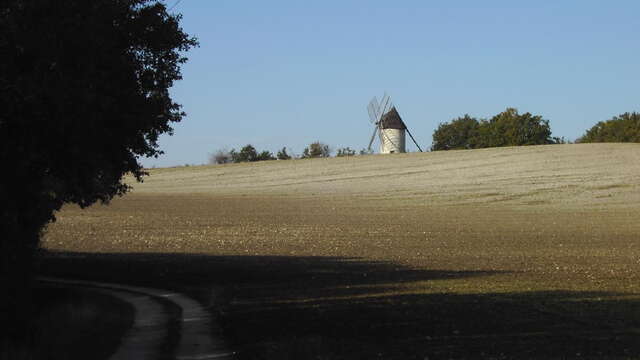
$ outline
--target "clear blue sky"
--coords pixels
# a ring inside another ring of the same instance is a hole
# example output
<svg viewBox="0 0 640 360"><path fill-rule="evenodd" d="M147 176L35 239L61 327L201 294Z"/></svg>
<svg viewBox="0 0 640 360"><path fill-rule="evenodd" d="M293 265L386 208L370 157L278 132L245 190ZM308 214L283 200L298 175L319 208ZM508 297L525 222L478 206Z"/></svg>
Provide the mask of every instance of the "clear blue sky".
<svg viewBox="0 0 640 360"><path fill-rule="evenodd" d="M220 148L238 148L249 142L259 149L275 151L284 145L299 154L307 144L317 139L335 147L349 146L357 150L365 147L372 131L365 108L370 98L388 92L411 131L424 148L430 147L432 133L438 124L467 113L480 118L487 118L509 107L541 115L550 122L554 135L574 139L597 122L627 111L640 111L640 1L261 1L183 0L171 11L183 13L183 29L199 39L200 47L189 52L190 61L183 67L183 79L171 90L175 100L183 105L188 116L176 126L174 137L163 136L159 144L166 154L158 159L144 159L145 166L165 166L206 163L209 154ZM177 0L166 0L170 7Z"/></svg>

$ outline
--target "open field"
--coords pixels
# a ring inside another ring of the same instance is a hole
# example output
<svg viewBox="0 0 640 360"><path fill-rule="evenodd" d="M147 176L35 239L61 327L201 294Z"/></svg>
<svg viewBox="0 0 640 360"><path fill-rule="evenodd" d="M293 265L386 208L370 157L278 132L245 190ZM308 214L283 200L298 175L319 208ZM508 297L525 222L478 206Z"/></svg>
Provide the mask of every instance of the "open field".
<svg viewBox="0 0 640 360"><path fill-rule="evenodd" d="M640 358L640 198L640 144L582 144L286 161L151 170L152 176L125 197L84 210L71 206L64 209L45 235L42 271L47 274L173 288L189 293L211 307L226 325L225 331L243 358L274 359L323 358L589 358Z"/></svg>

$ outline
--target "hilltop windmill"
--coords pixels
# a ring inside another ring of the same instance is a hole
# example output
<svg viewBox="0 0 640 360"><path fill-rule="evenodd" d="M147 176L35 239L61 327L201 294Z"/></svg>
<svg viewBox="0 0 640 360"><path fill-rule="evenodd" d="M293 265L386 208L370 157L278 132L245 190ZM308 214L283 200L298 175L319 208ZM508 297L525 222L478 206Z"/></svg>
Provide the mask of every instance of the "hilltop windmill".
<svg viewBox="0 0 640 360"><path fill-rule="evenodd" d="M372 99L367 107L371 123L375 126L368 148L371 153L371 148L377 133L380 141L380 154L398 153L402 153L406 152L405 130L408 133L414 143L422 153L422 150L411 134L404 122L402 120L396 108L391 101L390 97L385 93L379 104L376 97Z"/></svg>

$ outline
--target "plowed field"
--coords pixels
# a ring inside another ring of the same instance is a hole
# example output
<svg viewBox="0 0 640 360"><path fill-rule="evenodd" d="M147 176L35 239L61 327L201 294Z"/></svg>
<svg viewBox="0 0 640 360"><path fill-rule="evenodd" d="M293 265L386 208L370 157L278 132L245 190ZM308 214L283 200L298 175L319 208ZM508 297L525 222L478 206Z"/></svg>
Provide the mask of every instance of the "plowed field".
<svg viewBox="0 0 640 360"><path fill-rule="evenodd" d="M402 154L156 169L126 197L116 199L108 206L97 205L83 211L73 205L63 209L44 235L43 273L141 284L187 291L210 307L226 326L224 330L242 358L275 359L324 358L640 358L640 214L640 144L581 144Z"/></svg>

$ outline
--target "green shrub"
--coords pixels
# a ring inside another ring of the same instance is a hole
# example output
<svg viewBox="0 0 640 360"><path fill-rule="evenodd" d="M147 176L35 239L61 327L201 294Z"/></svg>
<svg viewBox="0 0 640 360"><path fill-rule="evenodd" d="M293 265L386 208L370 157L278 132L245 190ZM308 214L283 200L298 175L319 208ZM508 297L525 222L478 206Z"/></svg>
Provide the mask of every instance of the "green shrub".
<svg viewBox="0 0 640 360"><path fill-rule="evenodd" d="M288 160L292 158L292 156L287 153L286 147L284 147L279 151L277 153L277 159L280 160Z"/></svg>
<svg viewBox="0 0 640 360"><path fill-rule="evenodd" d="M344 147L346 148L341 148L337 150L336 157L339 157L352 156L356 155L356 151L352 149L349 147Z"/></svg>
<svg viewBox="0 0 640 360"><path fill-rule="evenodd" d="M239 152L234 149L230 150L229 154L232 162L236 163L261 161L268 160L274 160L276 159L271 152L265 150L260 153L259 154L256 150L251 144L246 144Z"/></svg>
<svg viewBox="0 0 640 360"><path fill-rule="evenodd" d="M310 158L329 157L331 153L329 146L318 141L312 143L307 147L303 150L302 158Z"/></svg>

